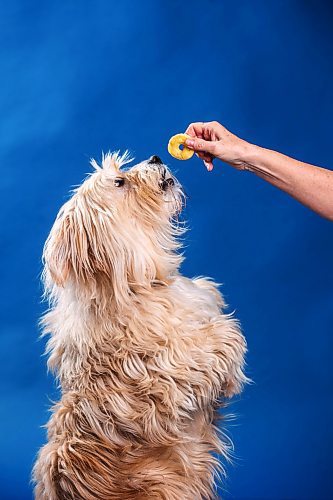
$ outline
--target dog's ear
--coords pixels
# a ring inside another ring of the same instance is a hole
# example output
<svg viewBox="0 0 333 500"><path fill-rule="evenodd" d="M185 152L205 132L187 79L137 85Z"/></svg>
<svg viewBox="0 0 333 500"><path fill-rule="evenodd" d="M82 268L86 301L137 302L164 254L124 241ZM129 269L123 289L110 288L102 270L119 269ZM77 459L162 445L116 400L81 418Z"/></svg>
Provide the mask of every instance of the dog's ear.
<svg viewBox="0 0 333 500"><path fill-rule="evenodd" d="M93 257L86 226L92 224L87 220L85 220L79 207L76 206L68 210L62 209L59 214L53 226L44 248L43 257L46 272L54 283L59 286L64 286L70 277L80 280L86 280L93 272Z"/></svg>
<svg viewBox="0 0 333 500"><path fill-rule="evenodd" d="M114 249L117 245L112 242L113 229L110 216L100 210L91 208L91 200L85 195L77 198L73 204L71 199L59 213L44 247L43 259L45 264L44 277L46 288L51 288L53 283L59 286L64 286L69 279L85 284L90 280L102 275L107 277L113 283L116 278L120 281L124 282L126 271L123 263L124 259L119 260L114 253Z"/></svg>
<svg viewBox="0 0 333 500"><path fill-rule="evenodd" d="M67 215L63 220L64 221L57 220L52 229L44 249L44 255L45 265L47 268L54 283L60 286L64 285L68 278L70 273L70 261L69 257L70 253L70 219Z"/></svg>

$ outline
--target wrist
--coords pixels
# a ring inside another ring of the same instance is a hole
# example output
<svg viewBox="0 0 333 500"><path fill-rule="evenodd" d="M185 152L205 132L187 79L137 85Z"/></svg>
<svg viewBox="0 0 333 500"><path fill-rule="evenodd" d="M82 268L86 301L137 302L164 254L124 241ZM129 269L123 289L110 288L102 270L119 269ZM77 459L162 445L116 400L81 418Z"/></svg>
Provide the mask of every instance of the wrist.
<svg viewBox="0 0 333 500"><path fill-rule="evenodd" d="M243 157L243 169L255 174L260 177L263 178L276 185L281 184L288 185L289 181L288 174L288 169L284 169L284 160L285 156L271 150L252 144L247 144Z"/></svg>
<svg viewBox="0 0 333 500"><path fill-rule="evenodd" d="M228 156L230 157L229 163L239 169L242 170L254 171L260 153L258 152L259 147L253 144L247 142L243 140L239 140L233 147Z"/></svg>
<svg viewBox="0 0 333 500"><path fill-rule="evenodd" d="M240 149L239 158L243 165L244 169L252 172L259 167L260 160L260 156L263 149L253 144L244 141Z"/></svg>

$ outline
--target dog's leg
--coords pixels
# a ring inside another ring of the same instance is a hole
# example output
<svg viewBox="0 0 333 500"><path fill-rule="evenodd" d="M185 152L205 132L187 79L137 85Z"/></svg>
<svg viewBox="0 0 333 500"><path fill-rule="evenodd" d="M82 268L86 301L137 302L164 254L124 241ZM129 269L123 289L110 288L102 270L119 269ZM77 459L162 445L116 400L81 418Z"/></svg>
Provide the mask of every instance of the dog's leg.
<svg viewBox="0 0 333 500"><path fill-rule="evenodd" d="M246 345L245 339L241 332L238 321L230 314L224 314L223 311L225 304L223 298L219 292L215 283L200 277L192 282L203 291L202 301L206 301L206 309L210 312L209 317L204 319L204 324L205 342L202 347L203 351L209 352L211 362L210 371L212 378L212 382L216 385L217 378L218 380L216 388L220 390L218 396L230 398L234 395L240 393L245 383L249 381L244 372ZM204 357L202 362L206 363Z"/></svg>

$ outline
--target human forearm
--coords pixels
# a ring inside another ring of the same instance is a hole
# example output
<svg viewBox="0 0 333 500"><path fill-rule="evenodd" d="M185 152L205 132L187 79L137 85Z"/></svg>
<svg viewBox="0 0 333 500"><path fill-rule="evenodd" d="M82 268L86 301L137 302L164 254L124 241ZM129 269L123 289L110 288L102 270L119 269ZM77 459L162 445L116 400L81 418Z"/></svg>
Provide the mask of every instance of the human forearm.
<svg viewBox="0 0 333 500"><path fill-rule="evenodd" d="M213 161L217 158L240 170L247 170L254 173L290 195L300 202L326 218L333 220L333 171L298 161L280 153L251 144L233 134L222 125L217 122L206 123L198 122L190 125L185 132L190 136L186 143L187 147L195 150L197 154L204 162L209 171L213 170Z"/></svg>
<svg viewBox="0 0 333 500"><path fill-rule="evenodd" d="M323 168L304 163L277 152L253 145L247 144L243 149L242 157L244 169L254 173L268 182L286 192L303 204L328 219L333 220L333 172Z"/></svg>

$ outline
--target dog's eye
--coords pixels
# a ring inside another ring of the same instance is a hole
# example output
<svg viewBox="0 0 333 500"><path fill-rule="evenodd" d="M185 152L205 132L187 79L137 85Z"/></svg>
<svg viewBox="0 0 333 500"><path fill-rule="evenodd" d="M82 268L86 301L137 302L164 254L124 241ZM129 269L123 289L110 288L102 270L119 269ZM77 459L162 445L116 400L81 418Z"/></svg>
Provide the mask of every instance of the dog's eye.
<svg viewBox="0 0 333 500"><path fill-rule="evenodd" d="M114 181L114 186L116 187L120 187L124 185L125 181L125 179L123 178L116 178Z"/></svg>

